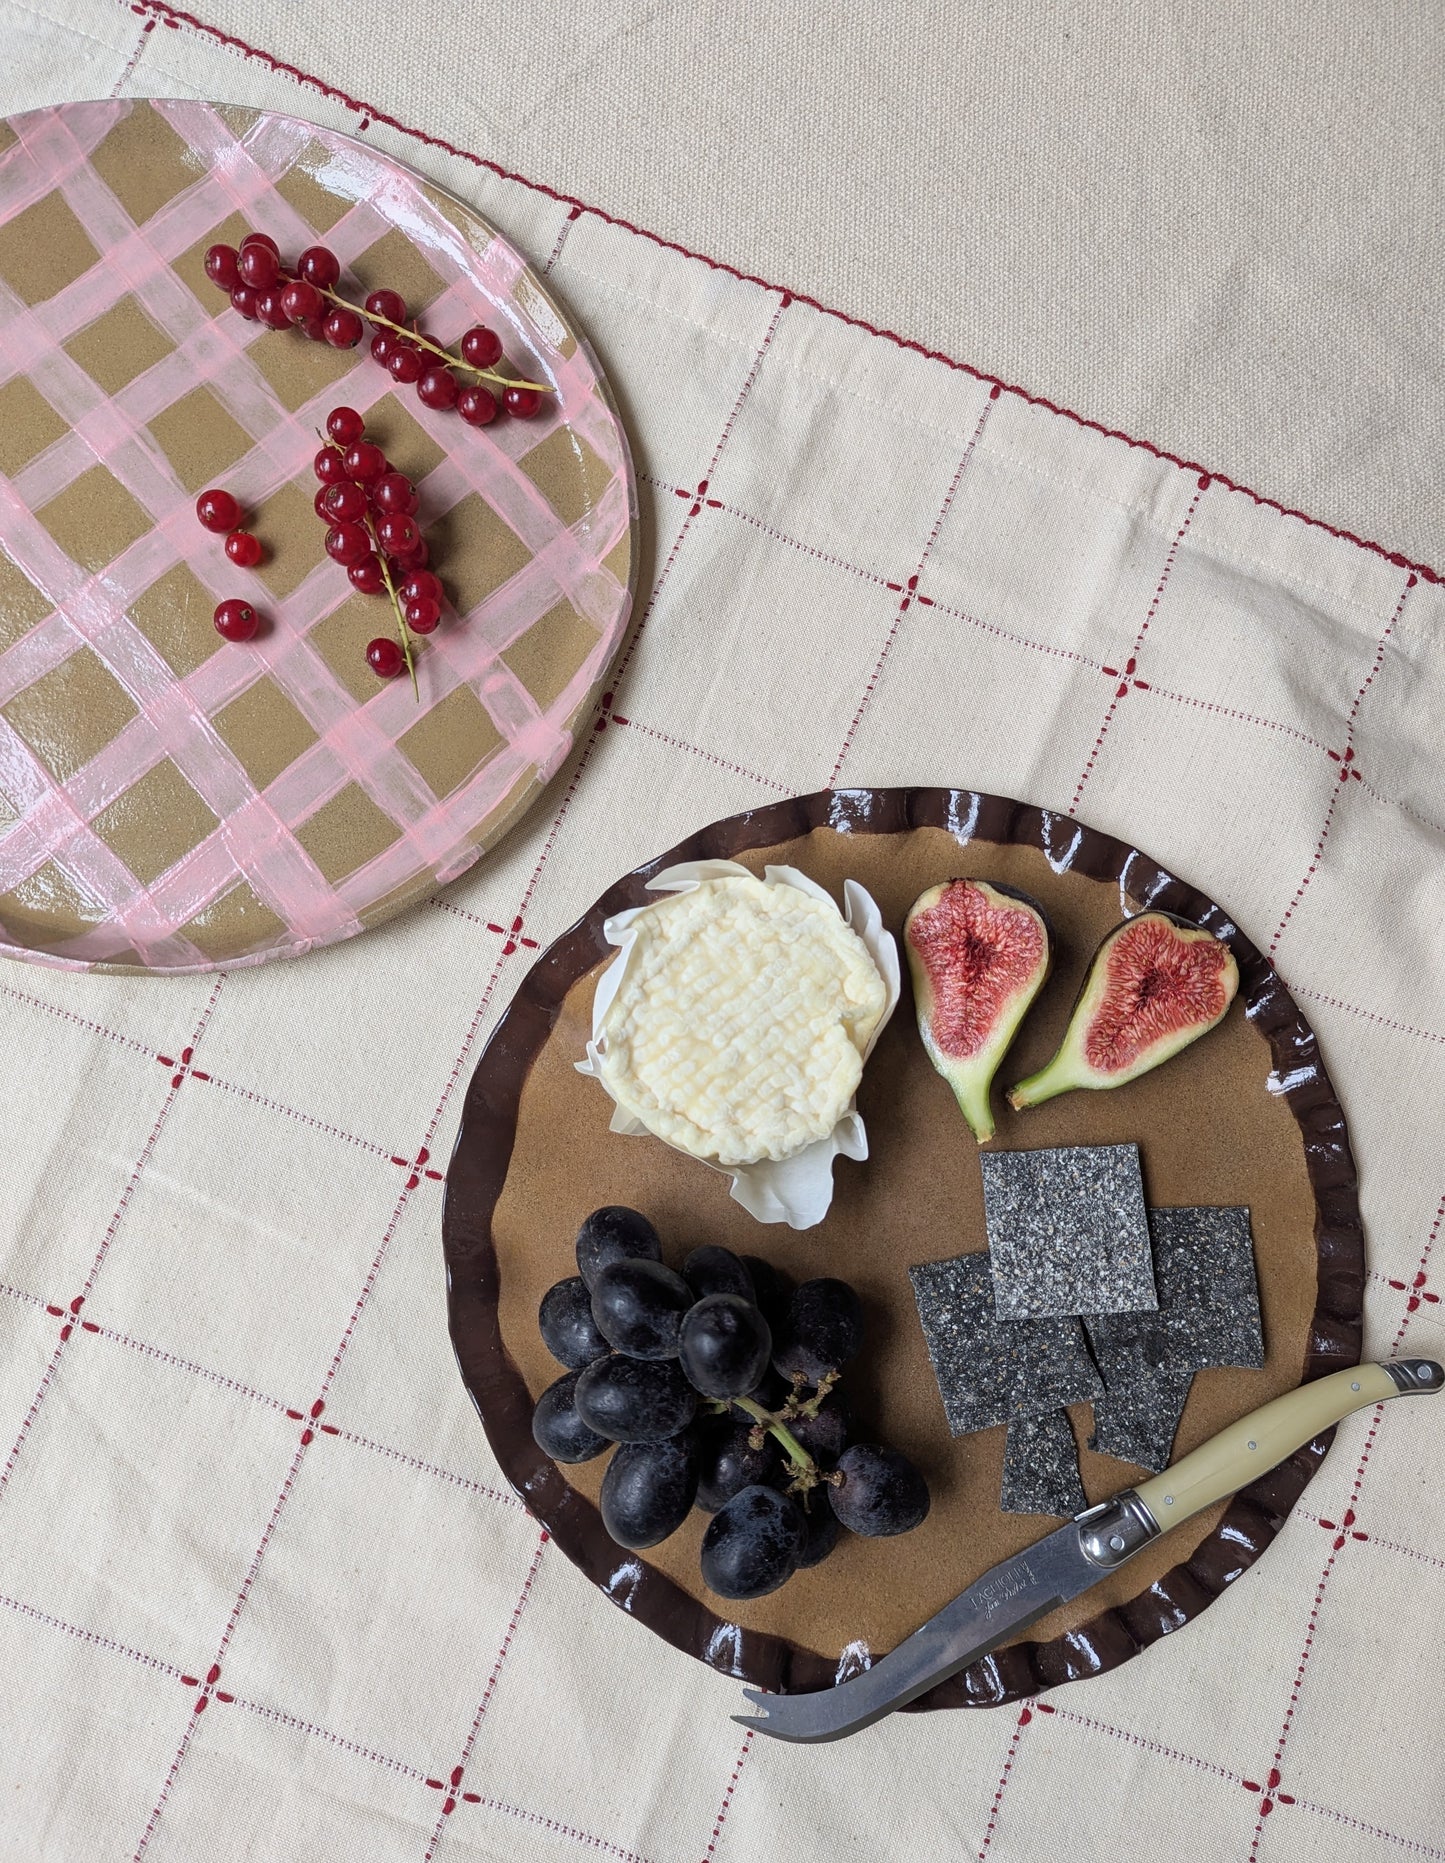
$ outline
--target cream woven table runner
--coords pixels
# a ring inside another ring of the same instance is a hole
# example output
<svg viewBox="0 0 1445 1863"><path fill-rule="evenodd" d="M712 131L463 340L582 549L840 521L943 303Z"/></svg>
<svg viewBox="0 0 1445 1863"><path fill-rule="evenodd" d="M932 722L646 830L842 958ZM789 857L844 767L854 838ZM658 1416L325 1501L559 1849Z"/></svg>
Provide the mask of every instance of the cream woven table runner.
<svg viewBox="0 0 1445 1863"><path fill-rule="evenodd" d="M1433 575L1278 513L1226 487L427 144L161 10L76 0L64 26L6 2L0 112L85 94L201 96L269 106L364 134L475 204L541 265L591 338L619 394L642 476L645 557L639 622L583 751L500 850L433 904L338 949L232 976L128 980L7 965L0 976L6 1145L0 1242L0 1856L19 1859L508 1859L591 1854L650 1863L1170 1855L1326 1863L1445 1854L1438 1635L1445 1599L1444 1415L1420 1405L1353 1417L1268 1556L1187 1631L1105 1678L1005 1711L901 1717L842 1747L796 1750L739 1735L737 1687L646 1634L584 1582L504 1488L455 1372L446 1338L439 1242L442 1175L467 1074L528 961L618 874L713 818L823 784L962 783L1066 811L1139 845L1225 904L1273 956L1316 1027L1353 1128L1370 1252L1366 1351L1444 1352L1440 1117L1445 1098L1445 593Z"/></svg>

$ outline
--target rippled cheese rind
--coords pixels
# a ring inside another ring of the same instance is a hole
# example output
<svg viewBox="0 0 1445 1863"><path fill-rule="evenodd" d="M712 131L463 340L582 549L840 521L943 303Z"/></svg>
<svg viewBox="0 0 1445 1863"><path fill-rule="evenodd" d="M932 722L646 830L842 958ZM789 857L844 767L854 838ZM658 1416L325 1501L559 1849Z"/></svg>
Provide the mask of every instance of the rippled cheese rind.
<svg viewBox="0 0 1445 1863"><path fill-rule="evenodd" d="M832 905L794 888L747 878L712 880L660 901L637 915L628 969L599 1029L599 1073L618 1103L659 1137L691 1155L727 1166L788 1158L831 1133L859 1084L864 1053L888 1002L885 982L867 949Z"/></svg>

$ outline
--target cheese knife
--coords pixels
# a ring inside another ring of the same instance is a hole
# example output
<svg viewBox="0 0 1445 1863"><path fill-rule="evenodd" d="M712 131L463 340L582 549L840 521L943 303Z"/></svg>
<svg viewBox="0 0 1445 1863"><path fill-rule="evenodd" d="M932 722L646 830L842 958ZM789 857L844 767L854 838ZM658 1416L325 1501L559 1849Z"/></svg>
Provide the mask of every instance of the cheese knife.
<svg viewBox="0 0 1445 1863"><path fill-rule="evenodd" d="M869 1669L829 1689L794 1696L744 1690L759 1714L732 1716L739 1724L790 1742L829 1742L861 1730L918 1697L1112 1573L1151 1542L1275 1466L1349 1413L1382 1400L1445 1389L1445 1368L1429 1359L1401 1359L1346 1368L1295 1389L1239 1419L1166 1470L1078 1515L1037 1543L998 1564Z"/></svg>

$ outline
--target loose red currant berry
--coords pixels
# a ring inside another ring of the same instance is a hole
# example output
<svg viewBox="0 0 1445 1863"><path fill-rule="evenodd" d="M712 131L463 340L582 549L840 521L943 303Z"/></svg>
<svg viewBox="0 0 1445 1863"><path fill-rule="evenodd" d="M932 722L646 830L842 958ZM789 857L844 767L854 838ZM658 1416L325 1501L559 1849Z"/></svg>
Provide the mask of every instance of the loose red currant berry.
<svg viewBox="0 0 1445 1863"><path fill-rule="evenodd" d="M451 409L457 402L459 389L456 379L445 366L435 366L427 370L421 377L417 385L418 396L424 405L435 410Z"/></svg>
<svg viewBox="0 0 1445 1863"><path fill-rule="evenodd" d="M196 508L198 520L205 529L218 534L231 531L239 526L241 519L241 508L235 497L224 489L213 488L203 491L197 499Z"/></svg>
<svg viewBox="0 0 1445 1863"><path fill-rule="evenodd" d="M326 317L323 327L324 337L328 344L337 349L355 348L360 342L364 333L364 327L359 316L351 309L335 309Z"/></svg>
<svg viewBox="0 0 1445 1863"><path fill-rule="evenodd" d="M382 366L387 365L398 341L394 333L388 330L380 330L371 339L370 350L373 359Z"/></svg>
<svg viewBox="0 0 1445 1863"><path fill-rule="evenodd" d="M262 545L254 535L243 530L235 530L226 538L225 553L232 563L241 568L254 568L260 563L263 553Z"/></svg>
<svg viewBox="0 0 1445 1863"><path fill-rule="evenodd" d="M368 644L366 651L367 662L379 678L391 680L401 673L405 664L405 657L401 648L395 640L387 637L379 637Z"/></svg>
<svg viewBox="0 0 1445 1863"><path fill-rule="evenodd" d="M394 324L405 324L407 315L407 307L403 298L395 291L388 289L380 289L369 294L365 301L365 310L369 316Z"/></svg>
<svg viewBox="0 0 1445 1863"><path fill-rule="evenodd" d="M258 306L262 294L252 287L239 283L230 293L231 305L241 316L251 321L258 321Z"/></svg>
<svg viewBox="0 0 1445 1863"><path fill-rule="evenodd" d="M347 406L340 406L330 412L325 423L328 436L343 447L353 446L364 437L365 423L360 413Z"/></svg>
<svg viewBox="0 0 1445 1863"><path fill-rule="evenodd" d="M238 251L228 244L215 244L207 250L204 260L204 269L207 277L220 288L230 291L240 282L238 267Z"/></svg>
<svg viewBox="0 0 1445 1863"><path fill-rule="evenodd" d="M282 291L273 287L262 292L257 301L257 317L267 327L279 330L289 328L291 321L284 308Z"/></svg>
<svg viewBox="0 0 1445 1863"><path fill-rule="evenodd" d="M286 284L281 294L281 303L290 324L304 324L320 316L324 302L319 291L313 285L301 280L293 280Z"/></svg>
<svg viewBox="0 0 1445 1863"><path fill-rule="evenodd" d="M298 276L323 292L335 286L340 276L340 264L334 253L326 248L318 245L307 248L300 256L297 266Z"/></svg>
<svg viewBox="0 0 1445 1863"><path fill-rule="evenodd" d="M419 498L413 482L402 473L393 471L382 476L372 488L372 500L378 509L384 512L399 512L408 515L414 514L419 504Z"/></svg>
<svg viewBox="0 0 1445 1863"><path fill-rule="evenodd" d="M258 626L258 617L253 607L243 600L232 598L220 603L215 609L213 619L216 630L228 641L244 641L254 637Z"/></svg>
<svg viewBox="0 0 1445 1863"><path fill-rule="evenodd" d="M274 240L270 236L260 232L251 231L245 234L240 242L241 250L251 246L259 246L270 250L277 258L279 264L279 248Z"/></svg>
<svg viewBox="0 0 1445 1863"><path fill-rule="evenodd" d="M368 508L367 494L362 487L350 481L341 481L325 488L322 503L324 512L332 523L357 523L365 518Z"/></svg>
<svg viewBox="0 0 1445 1863"><path fill-rule="evenodd" d="M385 585L381 560L374 552L370 552L348 567L348 576L353 586L360 592L370 595L381 594Z"/></svg>
<svg viewBox="0 0 1445 1863"><path fill-rule="evenodd" d="M520 419L528 419L534 417L540 410L542 403L542 397L538 390L528 387L508 387L504 392L503 400L508 412L514 417Z"/></svg>
<svg viewBox="0 0 1445 1863"><path fill-rule="evenodd" d="M361 440L350 446L344 457L346 476L360 484L370 486L388 472L388 463L382 450L372 442Z"/></svg>
<svg viewBox="0 0 1445 1863"><path fill-rule="evenodd" d="M391 554L406 558L420 540L420 532L413 517L402 513L387 513L381 517L377 525L377 534L382 546Z"/></svg>
<svg viewBox="0 0 1445 1863"><path fill-rule="evenodd" d="M468 364L476 368L490 368L501 358L503 346L501 340L495 332L484 326L474 326L465 333L461 342L462 356Z"/></svg>
<svg viewBox="0 0 1445 1863"><path fill-rule="evenodd" d="M426 634L435 630L439 622L441 613L440 605L433 601L415 601L406 603L403 610L406 624L414 633Z"/></svg>
<svg viewBox="0 0 1445 1863"><path fill-rule="evenodd" d="M443 599L443 588L438 578L428 569L418 569L408 574L401 584L398 593L403 603L426 601L435 602L440 610Z"/></svg>
<svg viewBox="0 0 1445 1863"><path fill-rule="evenodd" d="M326 552L334 560L347 567L356 562L371 551L371 541L365 529L360 524L346 523L334 526L328 531L325 541Z"/></svg>
<svg viewBox="0 0 1445 1863"><path fill-rule="evenodd" d="M242 281L258 289L265 289L276 282L280 271L279 259L275 251L258 243L244 245L238 256L237 268Z"/></svg>
<svg viewBox="0 0 1445 1863"><path fill-rule="evenodd" d="M424 372L425 366L421 353L413 344L398 340L388 358L387 366L394 379L403 384L415 383Z"/></svg>
<svg viewBox="0 0 1445 1863"><path fill-rule="evenodd" d="M495 418L498 411L497 400L485 389L475 386L464 389L458 397L457 409L464 421L476 427L488 426Z"/></svg>
<svg viewBox="0 0 1445 1863"><path fill-rule="evenodd" d="M344 454L336 448L328 445L321 448L314 457L313 470L316 477L325 487L349 481L351 476L347 468Z"/></svg>

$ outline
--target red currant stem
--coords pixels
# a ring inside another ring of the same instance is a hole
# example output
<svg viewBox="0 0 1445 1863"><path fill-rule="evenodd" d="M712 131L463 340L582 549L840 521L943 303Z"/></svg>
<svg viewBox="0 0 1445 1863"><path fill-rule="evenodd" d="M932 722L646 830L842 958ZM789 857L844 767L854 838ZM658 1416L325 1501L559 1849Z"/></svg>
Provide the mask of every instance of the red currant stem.
<svg viewBox="0 0 1445 1863"><path fill-rule="evenodd" d="M400 642L413 686L414 694L419 703L419 691L411 638L397 591L391 577L387 556L378 536L372 513L368 511L364 520L380 564L383 580L395 614Z"/></svg>
<svg viewBox="0 0 1445 1863"><path fill-rule="evenodd" d="M414 327L409 328L377 315L345 298L332 289L322 289L322 295L338 306L353 311L365 321L400 335L437 358L446 365L502 387L530 388L543 393L555 392L550 385L502 375L491 369L477 368L431 340Z"/></svg>
<svg viewBox="0 0 1445 1863"><path fill-rule="evenodd" d="M813 1459L779 1417L770 1413L747 1396L732 1399L735 1406L774 1436L784 1449L800 1475L813 1478L804 1485L812 1486L819 1477L819 1472Z"/></svg>

